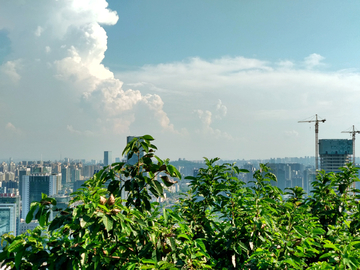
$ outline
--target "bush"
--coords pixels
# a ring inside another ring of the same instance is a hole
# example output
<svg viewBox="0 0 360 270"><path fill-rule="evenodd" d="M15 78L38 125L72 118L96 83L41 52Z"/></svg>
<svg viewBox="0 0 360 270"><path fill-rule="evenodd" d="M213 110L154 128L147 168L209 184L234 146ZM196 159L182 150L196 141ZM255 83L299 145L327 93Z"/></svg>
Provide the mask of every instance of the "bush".
<svg viewBox="0 0 360 270"><path fill-rule="evenodd" d="M205 159L206 168L200 169L197 177L187 177L190 181L190 189L173 209L160 209L158 203L151 203L151 197L163 197L164 188L175 184L170 178L181 178L175 167L155 155L156 146L152 144L153 137L146 135L129 142L123 153L129 157L137 154L138 162L134 165L115 163L99 172L86 182L82 190L74 193L69 207L65 209L52 221L48 220L50 211L56 209L56 201L44 195L40 202L33 202L27 220L31 220L34 214L40 225L26 235L12 236L8 234L3 236L4 246L0 260L11 269L291 269L360 269L359 217L360 213L359 197L351 186L357 179L357 169L350 164L337 174L320 172L313 184L313 196L307 198L300 187L290 188L286 194L269 183L277 179L264 164L254 174L254 180L251 187L238 179L237 174L247 172L232 164L215 165L218 159ZM121 200L122 191L128 192L127 200ZM110 184L105 188L104 183Z"/></svg>

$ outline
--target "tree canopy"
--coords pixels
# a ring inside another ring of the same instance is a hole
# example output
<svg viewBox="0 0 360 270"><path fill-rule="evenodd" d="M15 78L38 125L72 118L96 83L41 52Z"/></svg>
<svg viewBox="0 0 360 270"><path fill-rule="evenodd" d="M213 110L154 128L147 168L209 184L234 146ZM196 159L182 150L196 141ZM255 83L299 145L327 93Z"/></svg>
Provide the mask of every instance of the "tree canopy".
<svg viewBox="0 0 360 270"><path fill-rule="evenodd" d="M169 209L162 208L153 200L164 196L164 190L175 183L174 179L180 180L181 176L173 165L155 155L156 147L150 134L130 141L122 153L130 158L134 155L138 157L137 164L115 163L101 170L85 183L81 190L73 193L72 201L66 209L56 209L56 199L44 195L41 201L32 203L26 221L30 222L34 218L39 221L39 226L26 234L15 236L8 234L2 236L3 250L0 254L0 261L10 269L195 269L360 269L360 208L358 190L353 189L353 183L357 181L357 169L350 164L337 174L320 172L313 183L312 196L307 196L301 187L288 188L286 193L271 185L269 181L276 181L276 176L263 164L254 174L254 181L245 184L237 175L248 172L232 164L216 164L217 159L205 159L206 167L201 169L196 177L187 177L190 181L190 190L180 198L179 203ZM58 214L53 220L49 220L51 210ZM127 194L126 201L120 197L123 193Z"/></svg>

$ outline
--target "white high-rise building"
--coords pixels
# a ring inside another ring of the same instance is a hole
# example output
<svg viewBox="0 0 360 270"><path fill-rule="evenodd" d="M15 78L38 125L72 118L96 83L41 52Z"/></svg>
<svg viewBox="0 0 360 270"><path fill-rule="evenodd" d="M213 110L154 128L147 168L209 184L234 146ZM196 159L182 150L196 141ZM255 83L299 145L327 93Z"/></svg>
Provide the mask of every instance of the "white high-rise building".
<svg viewBox="0 0 360 270"><path fill-rule="evenodd" d="M0 203L0 235L11 232L14 236L16 236L17 228L17 207L16 203Z"/></svg>

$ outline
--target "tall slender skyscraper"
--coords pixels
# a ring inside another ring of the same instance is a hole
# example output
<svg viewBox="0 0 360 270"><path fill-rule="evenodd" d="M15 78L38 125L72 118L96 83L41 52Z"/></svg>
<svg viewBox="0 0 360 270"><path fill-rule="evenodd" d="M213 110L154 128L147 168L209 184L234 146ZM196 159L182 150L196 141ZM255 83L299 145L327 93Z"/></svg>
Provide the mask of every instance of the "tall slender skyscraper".
<svg viewBox="0 0 360 270"><path fill-rule="evenodd" d="M112 151L104 151L104 166L107 166L112 164Z"/></svg>

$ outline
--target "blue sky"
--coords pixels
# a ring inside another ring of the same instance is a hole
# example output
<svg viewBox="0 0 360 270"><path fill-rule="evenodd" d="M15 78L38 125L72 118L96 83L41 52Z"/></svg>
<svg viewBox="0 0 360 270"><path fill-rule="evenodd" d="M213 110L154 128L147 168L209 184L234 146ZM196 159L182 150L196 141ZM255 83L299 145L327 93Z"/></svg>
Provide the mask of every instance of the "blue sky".
<svg viewBox="0 0 360 270"><path fill-rule="evenodd" d="M347 1L346 3L338 1L203 1L118 1L109 1L109 7L118 11L119 19L117 25L105 27L109 37L108 48L104 62L107 66L117 69L129 69L148 64L156 64L183 60L189 57L200 57L207 60L215 59L225 56L235 56L254 57L267 61L276 61L280 59L302 60L305 56L315 53L323 54L331 64L330 68L337 69L353 67L358 68L357 60L360 55L358 48L360 40L360 31L358 26L360 6L359 1Z"/></svg>
<svg viewBox="0 0 360 270"><path fill-rule="evenodd" d="M360 52L360 1L213 1L209 0L161 1L76 0L60 1L0 0L0 139L1 159L9 157L31 159L43 156L44 160L62 157L100 159L104 150L113 151L113 157L120 156L128 135L150 134L155 136L161 157L199 159L203 156L240 159L314 155L314 125L296 123L317 114L328 120L320 128L320 138L351 138L340 132L354 125L360 127L359 115L360 83L359 64Z"/></svg>

